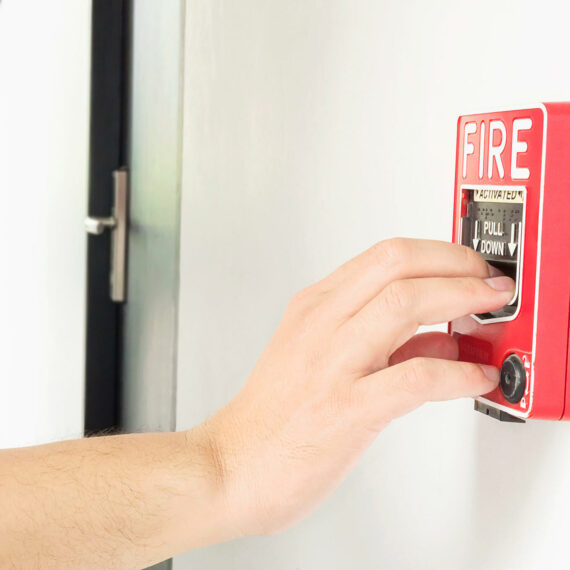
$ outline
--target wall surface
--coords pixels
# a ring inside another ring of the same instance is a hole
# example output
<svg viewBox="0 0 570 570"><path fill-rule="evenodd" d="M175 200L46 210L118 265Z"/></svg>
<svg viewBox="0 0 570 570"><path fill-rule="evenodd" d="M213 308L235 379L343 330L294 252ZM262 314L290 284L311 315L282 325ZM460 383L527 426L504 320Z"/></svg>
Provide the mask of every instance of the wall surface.
<svg viewBox="0 0 570 570"><path fill-rule="evenodd" d="M2 220L0 224L0 320L0 448L82 436L83 426L85 297L85 234L82 223L87 210L87 190L91 3L86 0L59 0L52 2L37 0L3 0L0 4L0 188L2 199Z"/></svg>
<svg viewBox="0 0 570 570"><path fill-rule="evenodd" d="M396 235L450 239L456 117L459 113L544 100L570 100L568 4L562 1L498 0L467 1L279 0L192 0L187 7L178 366L177 426L184 429L201 421L235 395L273 331L290 296L377 240ZM246 539L189 553L175 559L175 568L272 570L313 569L539 569L565 566L570 519L570 425L553 423L501 424L473 412L471 401L429 405L388 427L333 497L302 524L276 537Z"/></svg>

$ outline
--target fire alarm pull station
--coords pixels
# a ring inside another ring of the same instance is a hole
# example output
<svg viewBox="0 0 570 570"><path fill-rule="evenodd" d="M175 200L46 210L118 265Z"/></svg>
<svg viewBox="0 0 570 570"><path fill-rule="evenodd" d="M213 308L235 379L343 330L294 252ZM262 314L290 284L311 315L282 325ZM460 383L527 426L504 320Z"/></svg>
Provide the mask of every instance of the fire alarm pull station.
<svg viewBox="0 0 570 570"><path fill-rule="evenodd" d="M500 384L494 391L476 399L475 409L503 421L523 421L527 419L570 420L570 389L567 384L570 355L569 347L570 283L570 103L552 103L511 110L461 116L458 120L453 231L453 241L473 248L491 264L516 281L516 292L510 303L497 311L463 317L449 323L449 331L458 339L460 360L496 365L501 371Z"/></svg>

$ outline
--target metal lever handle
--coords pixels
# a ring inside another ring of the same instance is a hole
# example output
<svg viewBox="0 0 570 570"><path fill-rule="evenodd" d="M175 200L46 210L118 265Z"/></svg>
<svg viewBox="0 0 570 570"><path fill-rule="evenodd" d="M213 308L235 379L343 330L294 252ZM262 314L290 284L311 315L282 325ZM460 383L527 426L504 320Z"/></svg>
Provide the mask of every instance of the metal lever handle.
<svg viewBox="0 0 570 570"><path fill-rule="evenodd" d="M86 230L89 234L96 235L101 235L106 228L112 228L116 227L116 219L113 217L102 218L100 217L87 217L85 221L85 226Z"/></svg>
<svg viewBox="0 0 570 570"><path fill-rule="evenodd" d="M114 203L112 215L108 217L88 217L85 221L85 227L87 232L93 235L101 235L108 227L111 231L111 259L110 292L111 299L115 302L124 302L126 298L126 270L128 217L127 213L128 201L128 171L124 168L113 171L114 195Z"/></svg>

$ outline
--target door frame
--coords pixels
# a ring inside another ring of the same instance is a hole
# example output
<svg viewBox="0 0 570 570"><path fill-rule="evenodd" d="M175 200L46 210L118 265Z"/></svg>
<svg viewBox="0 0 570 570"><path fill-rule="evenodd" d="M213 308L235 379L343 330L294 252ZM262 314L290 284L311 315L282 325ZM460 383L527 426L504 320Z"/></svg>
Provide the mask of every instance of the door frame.
<svg viewBox="0 0 570 570"><path fill-rule="evenodd" d="M92 6L91 87L88 202L88 216L109 217L113 204L113 171L126 165L128 128L128 85L131 7L129 0L93 0ZM120 378L122 305L111 301L109 294L111 231L95 236L89 234L87 248L87 296L85 386L85 410L84 429L86 435L121 430L120 405Z"/></svg>

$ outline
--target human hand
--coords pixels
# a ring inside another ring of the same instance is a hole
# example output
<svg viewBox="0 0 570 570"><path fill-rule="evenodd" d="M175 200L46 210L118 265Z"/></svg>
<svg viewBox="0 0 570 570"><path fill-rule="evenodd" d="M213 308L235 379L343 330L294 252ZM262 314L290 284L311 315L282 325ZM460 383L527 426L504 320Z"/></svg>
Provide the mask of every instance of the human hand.
<svg viewBox="0 0 570 570"><path fill-rule="evenodd" d="M457 361L457 342L445 333L415 334L419 326L445 322L467 314L494 311L508 303L514 293L514 282L506 276L490 277L490 268L478 253L463 246L426 240L394 239L381 242L336 270L330 276L298 293L288 305L281 323L239 395L201 427L207 432L224 496L232 536L273 534L302 519L337 487L384 426L426 402L476 396L491 391L498 384L499 372L493 367Z"/></svg>

